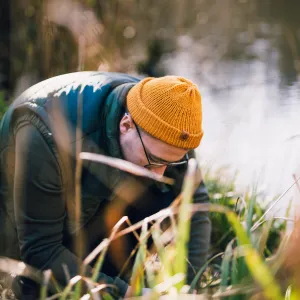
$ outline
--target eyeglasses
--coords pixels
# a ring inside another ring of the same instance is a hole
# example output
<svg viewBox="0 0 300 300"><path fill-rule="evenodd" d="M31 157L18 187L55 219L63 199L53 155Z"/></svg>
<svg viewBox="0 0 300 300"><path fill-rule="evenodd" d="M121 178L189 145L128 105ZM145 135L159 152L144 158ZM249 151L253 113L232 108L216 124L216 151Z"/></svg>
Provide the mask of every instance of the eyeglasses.
<svg viewBox="0 0 300 300"><path fill-rule="evenodd" d="M148 161L148 164L143 167L147 168L151 167L156 168L157 168L165 166L176 166L185 164L188 162L189 158L188 154L186 153L185 157L182 160L174 162L160 163L151 162L145 146L142 139L139 128L138 128L137 124L133 121L133 124L134 122L138 134L142 145L144 150L145 155Z"/></svg>

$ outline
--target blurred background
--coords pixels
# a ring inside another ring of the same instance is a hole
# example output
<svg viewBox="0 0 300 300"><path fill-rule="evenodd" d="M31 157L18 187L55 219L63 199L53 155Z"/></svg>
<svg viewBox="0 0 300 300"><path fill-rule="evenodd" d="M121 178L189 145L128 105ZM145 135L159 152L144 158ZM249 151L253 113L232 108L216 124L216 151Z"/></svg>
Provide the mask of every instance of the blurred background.
<svg viewBox="0 0 300 300"><path fill-rule="evenodd" d="M113 71L124 72L141 76L160 76L170 74L182 75L194 81L199 86L203 99L204 127L205 133L203 141L197 151L202 167L227 178L236 177L237 188L241 190L256 184L264 199L269 199L285 191L293 182L293 175L300 176L300 20L300 0L294 0L76 0L2 0L0 14L0 115L4 111L7 103L31 85L44 79L64 73L87 70ZM293 198L300 201L300 191L293 187L285 199ZM283 201L280 205L285 207L289 201Z"/></svg>

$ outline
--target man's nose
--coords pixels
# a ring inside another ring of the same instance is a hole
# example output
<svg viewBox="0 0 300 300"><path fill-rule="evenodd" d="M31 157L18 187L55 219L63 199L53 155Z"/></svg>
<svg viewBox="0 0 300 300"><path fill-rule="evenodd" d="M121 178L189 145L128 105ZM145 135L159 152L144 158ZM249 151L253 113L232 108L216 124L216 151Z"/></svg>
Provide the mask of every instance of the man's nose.
<svg viewBox="0 0 300 300"><path fill-rule="evenodd" d="M150 171L155 173L161 176L163 175L167 167L168 166L162 166L160 167L150 168Z"/></svg>

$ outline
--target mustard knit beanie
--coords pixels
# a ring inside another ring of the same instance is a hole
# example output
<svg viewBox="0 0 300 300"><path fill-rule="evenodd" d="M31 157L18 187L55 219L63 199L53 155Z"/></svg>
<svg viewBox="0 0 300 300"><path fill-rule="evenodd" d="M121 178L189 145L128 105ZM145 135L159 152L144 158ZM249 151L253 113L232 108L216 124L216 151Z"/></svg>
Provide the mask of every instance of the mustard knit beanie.
<svg viewBox="0 0 300 300"><path fill-rule="evenodd" d="M127 96L127 107L133 119L141 128L154 137L162 141L177 147L190 149L198 147L203 136L202 123L202 113L201 96L197 87L190 81L182 77L172 76L163 76L165 77L155 78L149 77L142 80L131 88Z"/></svg>

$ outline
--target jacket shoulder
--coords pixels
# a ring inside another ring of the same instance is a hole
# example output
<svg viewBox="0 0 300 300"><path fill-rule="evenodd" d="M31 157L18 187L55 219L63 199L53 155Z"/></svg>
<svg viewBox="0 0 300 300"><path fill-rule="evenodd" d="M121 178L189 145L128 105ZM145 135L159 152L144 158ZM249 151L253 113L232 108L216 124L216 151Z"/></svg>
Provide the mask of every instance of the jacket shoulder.
<svg viewBox="0 0 300 300"><path fill-rule="evenodd" d="M94 91L95 90L103 85L108 84L112 86L113 88L123 83L130 82L138 82L140 79L136 77L121 73L106 72L88 71L84 71L82 72L75 72L57 76L47 79L36 84L24 91L14 102L17 105L21 104L22 102L39 99L45 99L54 94L61 94L65 92L67 94L72 90L76 90L79 86L81 92L87 86L92 86Z"/></svg>

